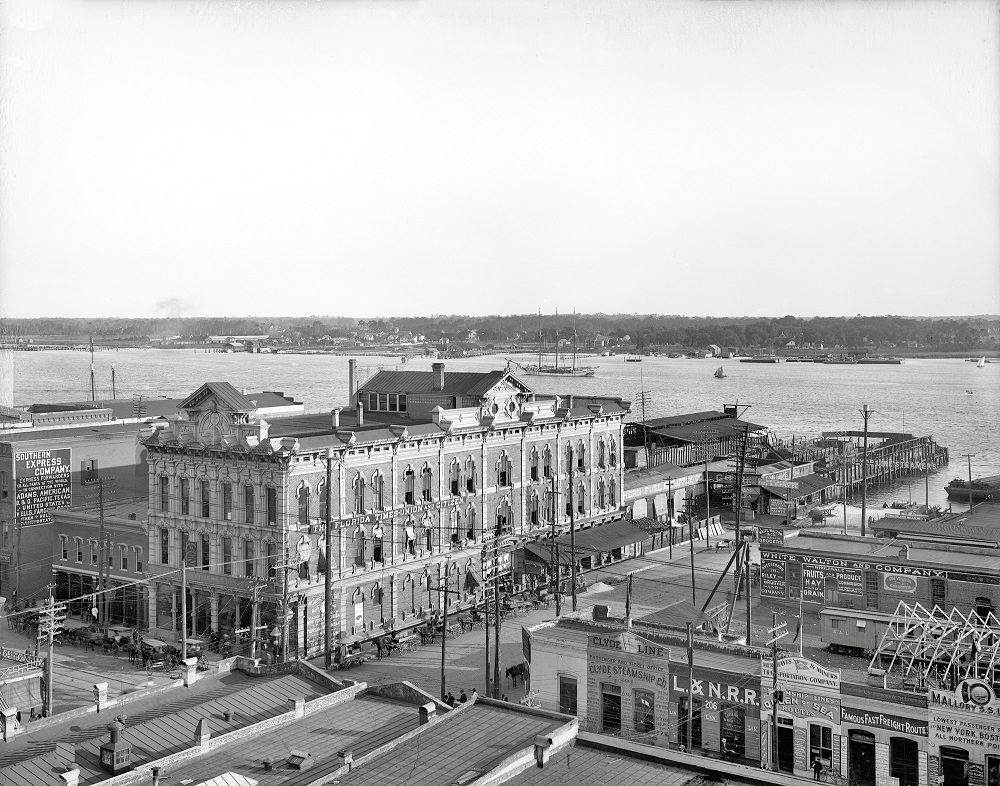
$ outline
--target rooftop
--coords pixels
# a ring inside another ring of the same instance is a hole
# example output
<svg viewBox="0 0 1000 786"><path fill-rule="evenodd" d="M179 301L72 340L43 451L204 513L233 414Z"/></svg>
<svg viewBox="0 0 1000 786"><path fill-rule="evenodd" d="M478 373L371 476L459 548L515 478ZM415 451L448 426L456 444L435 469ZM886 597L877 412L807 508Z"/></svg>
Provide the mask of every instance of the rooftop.
<svg viewBox="0 0 1000 786"><path fill-rule="evenodd" d="M764 547L765 551L783 551L812 552L834 557L849 557L884 561L913 563L932 568L973 568L1000 574L1000 570L995 549L985 549L968 546L953 546L941 545L925 547L902 543L898 540L891 540L816 532L800 532L787 538L782 546ZM899 557L901 548L909 548L909 557Z"/></svg>
<svg viewBox="0 0 1000 786"><path fill-rule="evenodd" d="M424 393L441 393L469 396L483 396L505 377L509 378L526 392L532 390L520 380L505 370L498 370L487 372L442 372L444 380L443 386L438 385L438 371L406 371L384 370L377 373L358 387L359 395L368 392L417 394Z"/></svg>
<svg viewBox="0 0 1000 786"><path fill-rule="evenodd" d="M330 693L331 689L296 674L251 677L237 671L223 676L203 679L188 688L174 688L155 692L98 714L71 713L64 719L59 716L30 726L28 732L17 736L0 749L0 786L65 786L59 774L66 771L66 765L55 752L57 742L75 745L75 765L81 769L81 783L95 782L107 775L100 765L99 746L109 739L107 725L117 715L124 714L126 727L122 737L132 745L132 759L135 764L147 763L191 747L194 731L200 719L207 717L214 733L234 731L288 712L288 697L303 697L308 702ZM225 709L236 713L229 722L223 718Z"/></svg>

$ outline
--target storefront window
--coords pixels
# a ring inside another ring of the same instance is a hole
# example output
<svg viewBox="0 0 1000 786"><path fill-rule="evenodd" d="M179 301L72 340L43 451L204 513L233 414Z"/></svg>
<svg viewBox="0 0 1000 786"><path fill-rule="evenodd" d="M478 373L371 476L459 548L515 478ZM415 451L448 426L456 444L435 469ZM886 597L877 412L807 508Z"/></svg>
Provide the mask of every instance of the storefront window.
<svg viewBox="0 0 1000 786"><path fill-rule="evenodd" d="M720 718L721 724L721 737L726 740L726 747L734 752L737 757L745 757L746 743L745 708L734 705L723 705Z"/></svg>
<svg viewBox="0 0 1000 786"><path fill-rule="evenodd" d="M694 750L702 747L701 720L701 704L700 700L694 700L692 707L692 718L690 742L690 749ZM689 744L688 721L688 697L683 696L678 699L678 713L679 743L687 748Z"/></svg>
<svg viewBox="0 0 1000 786"><path fill-rule="evenodd" d="M809 729L809 767L815 760L819 759L824 766L830 766L832 761L832 728L814 724L810 724Z"/></svg>
<svg viewBox="0 0 1000 786"><path fill-rule="evenodd" d="M916 786L918 777L918 745L916 741L908 738L892 737L889 743L889 771L890 777L898 778L899 786ZM995 785L1000 786L1000 782Z"/></svg>
<svg viewBox="0 0 1000 786"><path fill-rule="evenodd" d="M577 712L577 681L575 678L566 676L559 676L559 712L566 714L576 716Z"/></svg>
<svg viewBox="0 0 1000 786"><path fill-rule="evenodd" d="M654 708L655 696L653 692L644 690L636 689L634 692L634 730L639 733L644 734L654 733L655 729L655 713Z"/></svg>
<svg viewBox="0 0 1000 786"><path fill-rule="evenodd" d="M986 761L987 775L986 786L1000 786L1000 756L987 756ZM900 786L910 786L909 784L905 784L901 781Z"/></svg>
<svg viewBox="0 0 1000 786"><path fill-rule="evenodd" d="M601 683L601 711L602 733L616 734L621 732L621 689L619 685Z"/></svg>

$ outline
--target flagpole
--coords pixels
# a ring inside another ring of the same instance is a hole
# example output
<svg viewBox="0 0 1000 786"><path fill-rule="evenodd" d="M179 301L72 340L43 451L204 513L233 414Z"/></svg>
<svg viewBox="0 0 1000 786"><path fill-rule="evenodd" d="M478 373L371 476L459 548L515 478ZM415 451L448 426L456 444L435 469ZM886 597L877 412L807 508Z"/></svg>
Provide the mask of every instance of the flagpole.
<svg viewBox="0 0 1000 786"><path fill-rule="evenodd" d="M628 575L627 583L625 607L625 624L627 630L631 630L632 626L631 606L632 590L632 585L633 577L631 571Z"/></svg>
<svg viewBox="0 0 1000 786"><path fill-rule="evenodd" d="M803 623L803 599L802 586L804 582L801 571L800 572L800 585L799 608L799 653L800 657L803 657L803 640L804 636Z"/></svg>

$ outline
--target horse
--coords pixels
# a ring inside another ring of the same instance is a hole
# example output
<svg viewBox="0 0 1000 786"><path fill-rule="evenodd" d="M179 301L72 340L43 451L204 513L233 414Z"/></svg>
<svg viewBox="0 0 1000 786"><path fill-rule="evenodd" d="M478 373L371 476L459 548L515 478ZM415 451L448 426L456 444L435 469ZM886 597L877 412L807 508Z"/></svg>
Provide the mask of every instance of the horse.
<svg viewBox="0 0 1000 786"><path fill-rule="evenodd" d="M519 678L526 687L530 675L527 661L508 667L505 671L505 676L512 681L512 685L516 687Z"/></svg>

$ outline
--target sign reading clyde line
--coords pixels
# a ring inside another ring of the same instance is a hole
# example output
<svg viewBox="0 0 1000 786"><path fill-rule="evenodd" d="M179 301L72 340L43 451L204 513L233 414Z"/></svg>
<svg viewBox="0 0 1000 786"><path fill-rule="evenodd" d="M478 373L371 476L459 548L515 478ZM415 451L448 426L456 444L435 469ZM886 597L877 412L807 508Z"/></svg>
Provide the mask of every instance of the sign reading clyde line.
<svg viewBox="0 0 1000 786"><path fill-rule="evenodd" d="M15 518L18 526L30 526L52 523L50 509L70 506L72 499L71 448L14 453L15 491Z"/></svg>

